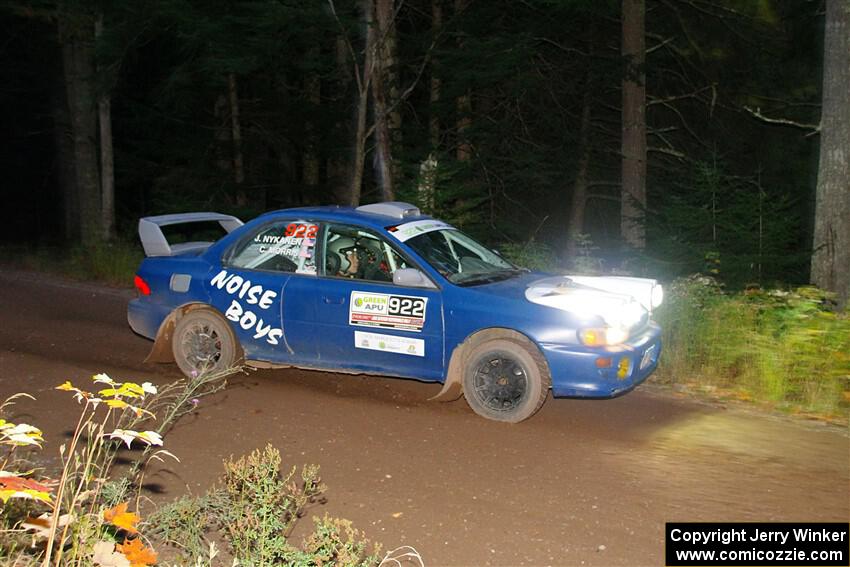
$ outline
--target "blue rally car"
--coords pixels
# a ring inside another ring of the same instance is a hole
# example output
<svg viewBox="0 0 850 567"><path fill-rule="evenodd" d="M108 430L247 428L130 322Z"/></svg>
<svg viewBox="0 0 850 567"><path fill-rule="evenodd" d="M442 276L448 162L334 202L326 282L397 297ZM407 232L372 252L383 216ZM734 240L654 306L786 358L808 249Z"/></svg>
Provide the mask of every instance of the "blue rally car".
<svg viewBox="0 0 850 567"><path fill-rule="evenodd" d="M521 269L450 225L422 214L414 205L387 201L355 208L335 207L298 208L267 213L245 224L233 217L214 213L192 213L141 218L138 229L146 254L134 282L140 295L128 305L128 319L133 331L156 342L148 361L175 362L185 375L222 371L242 363L258 367L293 367L394 376L443 383L438 399L457 399L463 394L474 412L496 421L519 422L536 413L552 389L554 396L610 398L630 391L655 371L661 348L659 327L651 320L651 311L662 301L662 288L655 280L619 277L555 276ZM170 245L162 229L167 225L215 220L228 234L216 242L192 242Z"/></svg>

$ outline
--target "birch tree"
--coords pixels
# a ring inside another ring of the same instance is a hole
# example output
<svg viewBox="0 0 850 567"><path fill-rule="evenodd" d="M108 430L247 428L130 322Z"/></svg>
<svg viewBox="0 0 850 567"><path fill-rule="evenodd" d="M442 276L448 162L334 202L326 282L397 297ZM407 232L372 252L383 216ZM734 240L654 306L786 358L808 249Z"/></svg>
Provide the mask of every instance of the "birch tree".
<svg viewBox="0 0 850 567"><path fill-rule="evenodd" d="M646 123L645 54L645 0L622 0L622 54L625 66L622 84L622 147L621 233L626 245L643 250L646 244L645 233L646 181Z"/></svg>
<svg viewBox="0 0 850 567"><path fill-rule="evenodd" d="M815 221L811 267L811 281L817 286L836 293L841 306L846 305L850 294L850 0L827 0L824 46L823 87L823 100L821 120L821 141L816 196Z"/></svg>

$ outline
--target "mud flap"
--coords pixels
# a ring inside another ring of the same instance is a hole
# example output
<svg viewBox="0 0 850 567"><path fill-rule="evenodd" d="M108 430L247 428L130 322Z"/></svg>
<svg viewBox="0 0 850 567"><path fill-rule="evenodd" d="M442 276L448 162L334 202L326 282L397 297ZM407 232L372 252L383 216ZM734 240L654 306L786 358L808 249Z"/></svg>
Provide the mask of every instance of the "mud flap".
<svg viewBox="0 0 850 567"><path fill-rule="evenodd" d="M159 329L153 346L150 352L143 363L167 363L174 362L173 352L171 346L171 340L176 321L175 313L173 311L161 325Z"/></svg>
<svg viewBox="0 0 850 567"><path fill-rule="evenodd" d="M460 380L447 380L444 384L440 392L427 400L431 401L450 402L459 399L463 394L463 389Z"/></svg>
<svg viewBox="0 0 850 567"><path fill-rule="evenodd" d="M465 358L464 354L467 346L466 341L455 349L450 360L448 369L446 379L440 392L428 400L431 401L450 402L456 400L463 396L462 374Z"/></svg>

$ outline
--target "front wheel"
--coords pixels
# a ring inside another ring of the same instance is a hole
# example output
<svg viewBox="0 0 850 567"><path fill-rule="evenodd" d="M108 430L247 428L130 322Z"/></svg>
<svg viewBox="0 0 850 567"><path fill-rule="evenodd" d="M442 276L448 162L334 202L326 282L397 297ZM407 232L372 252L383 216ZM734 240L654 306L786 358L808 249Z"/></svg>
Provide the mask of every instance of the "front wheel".
<svg viewBox="0 0 850 567"><path fill-rule="evenodd" d="M551 382L549 371L545 360L533 344L528 345L510 340L497 339L485 342L475 347L469 355L464 369L463 382L464 395L471 408L477 413L485 418L512 423L520 422L532 416L545 402Z"/></svg>
<svg viewBox="0 0 850 567"><path fill-rule="evenodd" d="M186 314L177 322L172 340L172 349L176 363L186 377L195 377L201 374L210 374L223 372L234 367L238 359L239 348L232 330L226 321L218 314L209 310L197 309Z"/></svg>

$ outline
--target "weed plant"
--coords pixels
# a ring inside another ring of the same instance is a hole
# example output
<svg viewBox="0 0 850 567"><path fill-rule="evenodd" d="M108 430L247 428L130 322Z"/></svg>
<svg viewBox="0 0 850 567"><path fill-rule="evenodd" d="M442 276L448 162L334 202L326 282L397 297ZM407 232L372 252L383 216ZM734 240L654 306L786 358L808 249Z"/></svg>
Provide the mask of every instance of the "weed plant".
<svg viewBox="0 0 850 567"><path fill-rule="evenodd" d="M674 282L656 316L663 328L665 349L659 370L660 379L667 382L691 385L703 390L730 394L739 398L766 401L789 411L812 413L830 417L847 417L850 398L850 312L836 312L828 294L813 287L804 287L791 291L750 290L737 293L725 293L713 278L702 276L695 276Z"/></svg>
<svg viewBox="0 0 850 567"><path fill-rule="evenodd" d="M281 468L281 454L272 445L236 459L231 457L224 462L224 473L219 484L200 497L184 497L159 508L150 518L153 537L179 549L179 559L191 563L204 556L217 539L225 540L234 559L244 566L279 565L303 566L340 565L352 567L377 566L382 562L379 545L371 545L368 539L347 520L326 517L314 519L314 530L299 547L292 544L289 535L310 504L319 502L326 488L320 479L318 466L305 465L298 474L294 466L284 474Z"/></svg>

